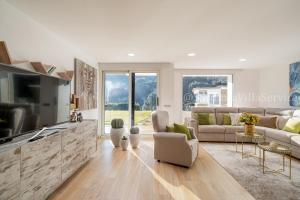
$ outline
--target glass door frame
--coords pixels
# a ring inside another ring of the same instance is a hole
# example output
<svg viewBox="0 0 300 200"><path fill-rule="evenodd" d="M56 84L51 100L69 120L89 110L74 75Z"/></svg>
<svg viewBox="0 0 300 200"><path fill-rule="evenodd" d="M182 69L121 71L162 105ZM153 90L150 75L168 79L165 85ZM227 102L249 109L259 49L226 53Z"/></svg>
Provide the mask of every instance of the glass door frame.
<svg viewBox="0 0 300 200"><path fill-rule="evenodd" d="M157 98L158 102L157 103L157 111L160 107L160 74L159 70L121 70L123 69L117 70L118 69L114 70L103 70L102 73L102 84L101 89L102 87L101 93L102 97L101 102L101 112L100 110L101 116L101 135L106 135L109 133L105 133L105 75L108 74L127 74L129 75L128 80L128 103L129 121L127 129L130 130L131 125L132 121L132 115L134 112L134 110L132 110L132 74L135 73L156 73L157 75L157 84L156 82Z"/></svg>

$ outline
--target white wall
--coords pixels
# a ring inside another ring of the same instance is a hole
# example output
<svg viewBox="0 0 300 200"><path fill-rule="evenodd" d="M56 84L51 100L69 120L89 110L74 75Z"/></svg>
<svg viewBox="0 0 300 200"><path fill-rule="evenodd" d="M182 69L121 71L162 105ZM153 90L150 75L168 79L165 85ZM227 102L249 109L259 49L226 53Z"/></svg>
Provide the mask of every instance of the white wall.
<svg viewBox="0 0 300 200"><path fill-rule="evenodd" d="M262 67L259 71L259 106L264 107L289 107L289 66L287 63L286 65L263 68Z"/></svg>
<svg viewBox="0 0 300 200"><path fill-rule="evenodd" d="M83 52L77 47L69 43L40 24L36 22L31 18L15 8L3 0L0 0L0 40L4 40L6 42L10 55L13 60L19 60L40 61L45 64L51 64L57 66L57 71L64 71L64 69L74 70L74 58L78 58L92 66L97 67L97 63L96 60ZM96 119L98 113L96 108L95 110L83 111L83 117ZM31 66L28 64L18 66L26 69L33 70Z"/></svg>

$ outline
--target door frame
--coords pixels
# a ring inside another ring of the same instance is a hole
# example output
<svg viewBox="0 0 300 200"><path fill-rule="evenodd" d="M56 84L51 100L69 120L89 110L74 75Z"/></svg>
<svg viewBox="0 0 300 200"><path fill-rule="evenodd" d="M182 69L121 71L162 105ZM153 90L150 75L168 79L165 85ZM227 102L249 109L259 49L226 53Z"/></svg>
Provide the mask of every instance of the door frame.
<svg viewBox="0 0 300 200"><path fill-rule="evenodd" d="M108 74L120 74L124 73L124 74L128 73L129 77L128 78L128 105L129 119L129 123L127 128L129 129L131 125L132 113L132 101L131 103L132 97L132 73L156 73L157 75L157 85L156 83L157 95L158 100L157 111L160 107L160 71L158 70L121 70L123 69L117 70L118 69L114 70L102 70L102 77L101 96L102 96L101 103L101 109L100 113L102 117L101 118L101 135L108 135L105 132L105 75Z"/></svg>

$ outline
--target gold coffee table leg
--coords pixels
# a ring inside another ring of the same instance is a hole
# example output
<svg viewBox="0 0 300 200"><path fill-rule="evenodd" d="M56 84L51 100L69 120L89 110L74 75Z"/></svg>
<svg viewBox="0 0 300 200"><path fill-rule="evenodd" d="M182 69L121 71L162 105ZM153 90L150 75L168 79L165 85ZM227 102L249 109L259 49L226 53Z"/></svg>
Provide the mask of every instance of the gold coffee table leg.
<svg viewBox="0 0 300 200"><path fill-rule="evenodd" d="M242 160L244 156L243 145L243 138L242 140Z"/></svg>
<svg viewBox="0 0 300 200"><path fill-rule="evenodd" d="M265 172L265 151L263 149L263 162L262 160L263 164L263 175Z"/></svg>
<svg viewBox="0 0 300 200"><path fill-rule="evenodd" d="M237 135L235 135L236 145L236 152L238 152L237 147L238 144L237 139Z"/></svg>
<svg viewBox="0 0 300 200"><path fill-rule="evenodd" d="M291 155L289 155L289 162L290 160L289 167L289 179L291 179Z"/></svg>
<svg viewBox="0 0 300 200"><path fill-rule="evenodd" d="M255 150L254 155L256 155L257 143L258 142L254 139Z"/></svg>
<svg viewBox="0 0 300 200"><path fill-rule="evenodd" d="M261 158L262 160L261 155L261 149L259 149L259 164L261 167Z"/></svg>
<svg viewBox="0 0 300 200"><path fill-rule="evenodd" d="M285 171L285 155L283 153L283 171Z"/></svg>

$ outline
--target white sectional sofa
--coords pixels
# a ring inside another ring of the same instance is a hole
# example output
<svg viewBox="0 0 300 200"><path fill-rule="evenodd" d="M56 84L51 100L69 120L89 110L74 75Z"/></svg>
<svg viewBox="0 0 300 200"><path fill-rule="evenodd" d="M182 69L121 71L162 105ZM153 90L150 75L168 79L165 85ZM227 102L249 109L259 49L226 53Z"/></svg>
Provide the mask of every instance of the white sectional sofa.
<svg viewBox="0 0 300 200"><path fill-rule="evenodd" d="M198 141L204 141L227 142L235 142L235 132L244 130L244 126L223 125L223 117L224 113L238 113L247 112L256 114L259 116L277 116L276 128L269 128L260 126L256 126L256 132L260 133L265 135L266 141L274 141L281 144L286 145L292 148L292 155L300 160L300 134L288 132L281 130L284 126L288 119L294 117L300 118L300 110L296 110L288 108L287 109L281 108L255 108L233 107L192 107L191 118L187 118L186 121L187 125L193 127L196 133ZM216 123L212 125L198 125L198 121L195 114L198 113L211 113L215 115ZM249 139L248 142L252 142Z"/></svg>

